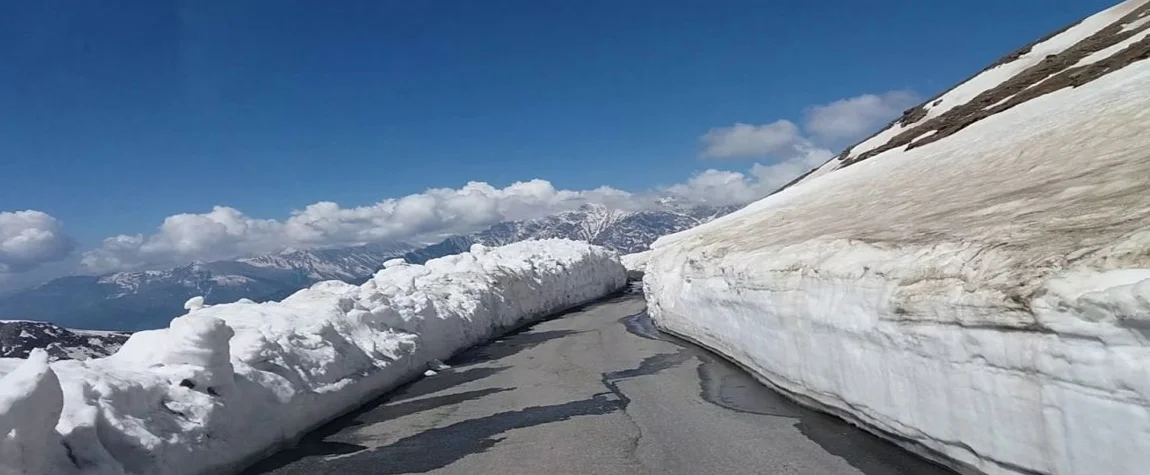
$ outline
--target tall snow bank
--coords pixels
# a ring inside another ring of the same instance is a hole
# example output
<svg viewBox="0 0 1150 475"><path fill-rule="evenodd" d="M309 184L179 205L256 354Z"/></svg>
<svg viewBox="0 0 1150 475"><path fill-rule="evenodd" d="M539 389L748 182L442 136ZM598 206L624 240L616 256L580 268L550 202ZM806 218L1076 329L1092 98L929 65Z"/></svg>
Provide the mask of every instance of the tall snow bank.
<svg viewBox="0 0 1150 475"><path fill-rule="evenodd" d="M734 214L655 242L644 279L651 313L659 327L687 337L739 361L764 380L805 403L836 414L963 471L996 474L1144 474L1150 465L1150 74L1150 61L1139 61L1078 88L1059 90L978 122L944 140L908 151L897 149L777 193Z"/></svg>
<svg viewBox="0 0 1150 475"><path fill-rule="evenodd" d="M563 240L527 241L499 248L472 247L471 252L432 260L421 266L392 261L361 287L332 281L319 283L280 302L259 303L245 302L215 306L189 305L190 313L174 319L168 329L138 332L112 357L85 361L64 361L49 365L42 352L17 366L0 359L0 374L10 371L0 382L0 436L0 474L185 474L230 472L292 441L302 433L353 408L425 370L429 362L446 359L455 352L534 319L604 296L625 286L625 270L612 252L586 244Z"/></svg>

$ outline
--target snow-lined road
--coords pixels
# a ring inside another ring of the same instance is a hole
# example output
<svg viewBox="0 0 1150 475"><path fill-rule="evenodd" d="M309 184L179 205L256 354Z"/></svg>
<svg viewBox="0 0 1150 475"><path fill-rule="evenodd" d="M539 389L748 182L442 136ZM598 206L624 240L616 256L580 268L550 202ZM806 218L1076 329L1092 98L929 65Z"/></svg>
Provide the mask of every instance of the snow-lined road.
<svg viewBox="0 0 1150 475"><path fill-rule="evenodd" d="M628 295L592 305L467 352L452 362L454 368L413 383L307 436L296 448L283 451L253 467L247 473L294 474L378 474L425 473L492 474L857 474L878 475L950 473L831 417L800 408L768 390L733 365L702 350L654 332L644 314L645 304L640 296Z"/></svg>

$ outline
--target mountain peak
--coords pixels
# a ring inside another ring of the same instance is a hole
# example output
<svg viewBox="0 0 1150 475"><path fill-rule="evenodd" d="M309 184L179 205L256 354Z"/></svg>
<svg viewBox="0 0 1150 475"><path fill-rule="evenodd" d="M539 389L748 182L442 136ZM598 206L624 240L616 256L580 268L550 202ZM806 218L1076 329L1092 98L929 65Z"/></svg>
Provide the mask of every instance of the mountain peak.
<svg viewBox="0 0 1150 475"><path fill-rule="evenodd" d="M662 206L648 211L627 211L599 204L586 204L576 209L533 220L498 223L481 232L448 238L438 243L418 248L406 243L376 243L357 246L284 251L274 254L211 262L198 261L167 269L115 273L99 277L68 277L54 280L40 287L0 298L0 317L48 320L62 325L123 330L134 330L163 327L172 318L183 313L182 304L190 297L202 295L210 305L245 298L256 300L282 299L299 289L318 281L335 280L357 283L369 278L388 260L401 257L409 262L421 263L430 259L467 251L472 244L498 246L524 240L559 238L586 241L626 254L645 250L658 237L690 228L731 211L736 208Z"/></svg>

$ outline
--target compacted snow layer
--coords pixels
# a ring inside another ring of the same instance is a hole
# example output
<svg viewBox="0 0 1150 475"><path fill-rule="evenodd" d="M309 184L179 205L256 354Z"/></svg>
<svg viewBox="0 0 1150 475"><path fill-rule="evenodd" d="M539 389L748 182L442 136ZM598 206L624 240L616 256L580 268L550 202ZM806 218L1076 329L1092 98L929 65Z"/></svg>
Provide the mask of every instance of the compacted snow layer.
<svg viewBox="0 0 1150 475"><path fill-rule="evenodd" d="M621 257L621 261L628 271L642 272L646 269L647 262L650 256L650 250L636 253L624 255Z"/></svg>
<svg viewBox="0 0 1150 475"><path fill-rule="evenodd" d="M195 298L188 302L189 313L173 320L169 328L135 333L115 355L95 360L50 362L41 350L26 360L0 360L0 474L170 474L230 472L292 441L302 433L435 366L455 352L535 319L606 295L625 286L625 270L614 253L601 248L566 240L520 242L501 248L472 247L471 252L412 265L390 260L368 283L356 286L334 281L318 283L279 302L205 306Z"/></svg>
<svg viewBox="0 0 1150 475"><path fill-rule="evenodd" d="M829 411L963 471L994 474L1129 475L1149 473L1150 456L1150 61L1138 61L1087 84L1056 91L978 122L941 141L907 151L898 148L787 189L718 220L655 242L643 283L657 325L726 354L800 402Z"/></svg>

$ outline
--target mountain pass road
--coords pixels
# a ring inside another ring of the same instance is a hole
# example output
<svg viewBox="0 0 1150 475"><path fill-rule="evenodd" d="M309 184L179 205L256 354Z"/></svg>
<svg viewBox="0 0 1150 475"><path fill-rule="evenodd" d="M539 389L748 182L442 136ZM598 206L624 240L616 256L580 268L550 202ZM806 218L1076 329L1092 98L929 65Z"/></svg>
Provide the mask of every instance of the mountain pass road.
<svg viewBox="0 0 1150 475"><path fill-rule="evenodd" d="M281 451L244 472L252 474L404 474L408 473L557 475L562 474L678 474L927 475L952 473L830 416L801 408L763 386L739 368L705 350L656 331L646 317L644 300L638 295L624 295L586 306L469 350L449 362L451 369L417 380L304 437L297 447Z"/></svg>

